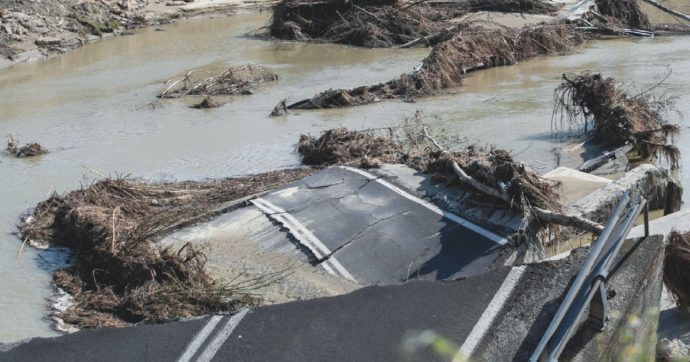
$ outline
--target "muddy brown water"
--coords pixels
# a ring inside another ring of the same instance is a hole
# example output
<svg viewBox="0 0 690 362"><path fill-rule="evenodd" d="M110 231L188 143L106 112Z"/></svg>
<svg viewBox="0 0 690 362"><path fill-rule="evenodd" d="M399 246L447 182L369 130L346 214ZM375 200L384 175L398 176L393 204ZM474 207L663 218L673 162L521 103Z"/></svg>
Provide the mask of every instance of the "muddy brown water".
<svg viewBox="0 0 690 362"><path fill-rule="evenodd" d="M41 318L45 311L45 299L50 295L48 270L65 261L66 254L25 249L19 258L20 241L13 234L19 215L55 191L64 192L90 182L100 173L130 175L152 179L189 179L224 177L298 165L294 145L300 133L312 133L338 126L361 128L391 126L421 109L435 127L510 149L519 158L544 173L556 165L551 150L561 144L551 136L552 94L563 72L586 70L601 71L642 89L656 83L671 68L674 74L657 90L679 97L678 106L690 116L690 37L592 42L571 56L538 59L512 67L483 71L470 76L465 87L453 95L423 99L416 103L386 102L348 109L300 112L273 119L267 116L280 99L301 100L325 89L356 86L386 80L412 69L429 50L360 49L330 45L284 44L242 36L266 23L268 13L220 19L186 21L161 28L166 31L144 30L133 36L103 41L48 60L0 70L0 135L12 132L20 142L42 142L52 153L32 159L14 159L1 154L0 226L0 343L35 336L56 335ZM233 96L224 107L208 110L189 109L182 101L169 101L150 107L167 79L196 68L215 68L249 62L268 66L280 75L280 81L259 88L253 96ZM689 121L671 117L685 126L678 143L685 155L690 153ZM685 184L690 186L690 173L680 171Z"/></svg>

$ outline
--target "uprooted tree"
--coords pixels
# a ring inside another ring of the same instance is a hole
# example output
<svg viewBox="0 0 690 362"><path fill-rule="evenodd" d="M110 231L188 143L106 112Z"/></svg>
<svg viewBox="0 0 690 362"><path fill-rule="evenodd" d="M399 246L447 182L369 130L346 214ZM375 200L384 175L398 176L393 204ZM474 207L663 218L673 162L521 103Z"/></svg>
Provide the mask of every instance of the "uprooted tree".
<svg viewBox="0 0 690 362"><path fill-rule="evenodd" d="M555 90L554 129L561 129L567 126L581 130L584 134L589 135L598 143L604 146L617 148L627 144L632 145L632 150L636 152L643 158L664 156L673 168L677 168L680 155L678 148L673 144L680 129L678 125L670 123L663 117L675 109L673 99L665 97L654 97L648 90L632 96L612 78L605 78L600 74L586 72L578 75L563 75L563 83Z"/></svg>

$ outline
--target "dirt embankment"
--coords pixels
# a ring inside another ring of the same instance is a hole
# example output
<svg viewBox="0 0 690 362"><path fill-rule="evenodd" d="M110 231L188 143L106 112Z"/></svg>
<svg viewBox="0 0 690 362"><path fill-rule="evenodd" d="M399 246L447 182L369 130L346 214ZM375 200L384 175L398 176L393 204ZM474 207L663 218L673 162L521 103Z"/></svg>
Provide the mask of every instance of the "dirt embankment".
<svg viewBox="0 0 690 362"><path fill-rule="evenodd" d="M4 0L0 2L0 66L47 57L67 51L96 40L113 36L128 34L128 30L142 27L169 23L179 18L190 17L211 12L215 14L229 13L237 8L262 6L262 1L246 2L242 0L187 0L181 1L169 0Z"/></svg>

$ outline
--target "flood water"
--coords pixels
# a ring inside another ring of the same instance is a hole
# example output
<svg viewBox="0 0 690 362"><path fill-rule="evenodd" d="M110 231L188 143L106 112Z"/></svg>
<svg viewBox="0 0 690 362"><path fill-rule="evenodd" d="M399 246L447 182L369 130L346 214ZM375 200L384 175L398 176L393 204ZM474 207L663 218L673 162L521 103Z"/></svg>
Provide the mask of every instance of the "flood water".
<svg viewBox="0 0 690 362"><path fill-rule="evenodd" d="M295 166L299 161L294 148L299 135L335 127L370 128L394 125L420 109L434 127L509 149L521 160L543 172L555 167L552 149L561 145L550 136L554 88L559 84L561 73L584 70L602 72L641 90L657 83L671 68L672 76L655 90L679 97L677 105L690 116L690 37L624 40L591 42L573 55L539 59L511 67L482 71L470 76L465 86L453 95L423 99L415 103L387 102L339 110L304 111L277 118L267 116L280 99L301 100L329 88L350 87L388 80L413 68L429 50L360 49L334 45L283 44L246 37L246 33L267 23L268 13L219 19L186 21L161 28L165 31L143 30L135 35L99 42L51 59L0 70L0 136L12 132L20 143L38 141L52 152L42 157L26 160L0 156L0 201L0 291L0 343L29 337L55 335L41 318L50 292L48 270L56 264L52 254L26 248L19 258L20 240L13 234L21 214L54 191L67 192L91 181L99 174L117 174L154 179L192 179L225 177ZM254 95L233 97L223 108L197 111L176 100L149 106L164 87L165 80L194 69L246 63L263 64L280 75L280 81L258 88ZM690 154L690 122L673 115L671 120L684 125L678 144L685 155ZM690 185L690 173L681 170L683 184Z"/></svg>

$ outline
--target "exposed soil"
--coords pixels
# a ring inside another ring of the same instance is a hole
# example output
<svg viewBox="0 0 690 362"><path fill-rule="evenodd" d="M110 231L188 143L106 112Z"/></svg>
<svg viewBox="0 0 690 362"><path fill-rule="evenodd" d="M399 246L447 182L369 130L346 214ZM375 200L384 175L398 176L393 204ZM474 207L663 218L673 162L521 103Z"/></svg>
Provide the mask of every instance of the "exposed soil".
<svg viewBox="0 0 690 362"><path fill-rule="evenodd" d="M4 0L0 4L0 57L15 62L27 61L58 54L104 37L129 34L128 30L148 26L169 23L179 18L195 16L210 12L216 15L226 13L238 7L247 6L243 0L225 3L221 5L204 0L195 0L199 7L194 10L186 9L187 2L169 0ZM262 5L255 2L254 7Z"/></svg>

